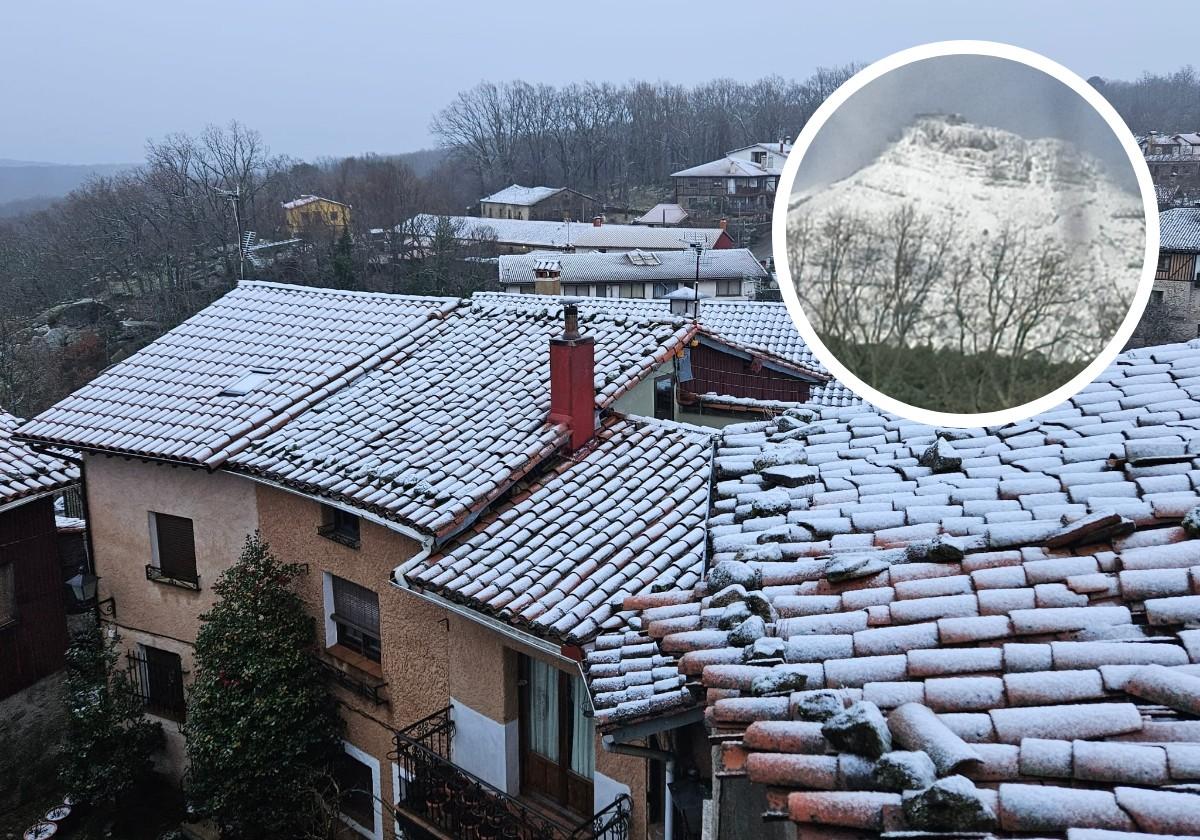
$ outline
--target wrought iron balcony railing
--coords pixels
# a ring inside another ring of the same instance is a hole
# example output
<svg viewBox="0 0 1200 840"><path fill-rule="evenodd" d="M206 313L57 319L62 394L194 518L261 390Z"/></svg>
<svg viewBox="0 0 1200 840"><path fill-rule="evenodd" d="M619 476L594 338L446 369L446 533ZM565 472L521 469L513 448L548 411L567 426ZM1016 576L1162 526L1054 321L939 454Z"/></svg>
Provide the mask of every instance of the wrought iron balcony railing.
<svg viewBox="0 0 1200 840"><path fill-rule="evenodd" d="M395 752L390 757L398 765L400 782L396 806L397 816L401 823L437 836L478 840L627 840L629 833L631 799L623 795L605 809L580 823L572 825L501 791L451 762L450 753L454 727L448 707L395 734Z"/></svg>

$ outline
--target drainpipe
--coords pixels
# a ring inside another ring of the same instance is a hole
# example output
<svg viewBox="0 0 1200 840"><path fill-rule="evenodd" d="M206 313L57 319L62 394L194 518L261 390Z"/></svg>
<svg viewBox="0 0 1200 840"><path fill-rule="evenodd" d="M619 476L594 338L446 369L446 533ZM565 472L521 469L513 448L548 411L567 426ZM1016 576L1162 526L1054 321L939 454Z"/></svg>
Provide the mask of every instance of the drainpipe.
<svg viewBox="0 0 1200 840"><path fill-rule="evenodd" d="M670 785L674 782L675 764L675 755L667 751L617 742L612 735L605 735L602 740L603 749L610 753L637 757L648 760L658 760L664 762L664 840L673 840L673 796Z"/></svg>

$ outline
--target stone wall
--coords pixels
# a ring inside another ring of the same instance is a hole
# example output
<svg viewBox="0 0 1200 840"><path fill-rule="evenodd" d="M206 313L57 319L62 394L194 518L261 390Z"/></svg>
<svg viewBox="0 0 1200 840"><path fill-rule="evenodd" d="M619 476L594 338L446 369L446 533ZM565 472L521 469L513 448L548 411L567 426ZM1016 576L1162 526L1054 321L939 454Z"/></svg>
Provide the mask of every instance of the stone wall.
<svg viewBox="0 0 1200 840"><path fill-rule="evenodd" d="M0 814L40 797L44 799L56 783L57 760L65 726L63 695L65 683L64 673L60 671L0 701Z"/></svg>

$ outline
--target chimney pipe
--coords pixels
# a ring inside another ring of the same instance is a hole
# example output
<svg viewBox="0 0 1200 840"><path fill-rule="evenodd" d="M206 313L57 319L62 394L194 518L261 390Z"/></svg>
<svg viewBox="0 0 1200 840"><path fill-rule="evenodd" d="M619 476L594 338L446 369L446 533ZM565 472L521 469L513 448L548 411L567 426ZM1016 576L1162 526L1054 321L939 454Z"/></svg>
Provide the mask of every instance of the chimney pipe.
<svg viewBox="0 0 1200 840"><path fill-rule="evenodd" d="M593 217L592 223L594 227L601 227L603 224L603 216L598 215Z"/></svg>
<svg viewBox="0 0 1200 840"><path fill-rule="evenodd" d="M728 224L727 219L722 218L719 222L719 228L724 231L727 230Z"/></svg>
<svg viewBox="0 0 1200 840"><path fill-rule="evenodd" d="M566 424L570 431L570 450L574 452L589 442L594 436L596 424L595 395L595 344L593 336L582 336L579 332L577 305L568 301L564 306L564 329L562 337L550 339L550 407L549 422Z"/></svg>

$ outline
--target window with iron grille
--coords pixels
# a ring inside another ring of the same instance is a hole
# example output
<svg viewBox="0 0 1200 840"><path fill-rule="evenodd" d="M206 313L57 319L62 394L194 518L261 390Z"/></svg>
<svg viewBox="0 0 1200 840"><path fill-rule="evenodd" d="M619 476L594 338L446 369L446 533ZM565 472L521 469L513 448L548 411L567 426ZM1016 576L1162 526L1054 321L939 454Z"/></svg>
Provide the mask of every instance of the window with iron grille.
<svg viewBox="0 0 1200 840"><path fill-rule="evenodd" d="M360 519L357 515L329 505L322 505L322 525L317 531L322 535L353 548L358 548L360 544Z"/></svg>
<svg viewBox="0 0 1200 840"><path fill-rule="evenodd" d="M131 675L147 713L181 722L185 719L186 705L184 693L182 662L179 654L146 645L140 645L138 650L128 654Z"/></svg>
<svg viewBox="0 0 1200 840"><path fill-rule="evenodd" d="M0 565L0 628L17 620L16 608L15 581L15 563L9 562Z"/></svg>
<svg viewBox="0 0 1200 840"><path fill-rule="evenodd" d="M381 661L378 595L367 588L335 576L331 576L333 607L331 618L336 629L336 643L376 662Z"/></svg>
<svg viewBox="0 0 1200 840"><path fill-rule="evenodd" d="M155 544L156 564L162 578L191 583L198 582L196 562L193 521L188 518L156 512L152 514Z"/></svg>

